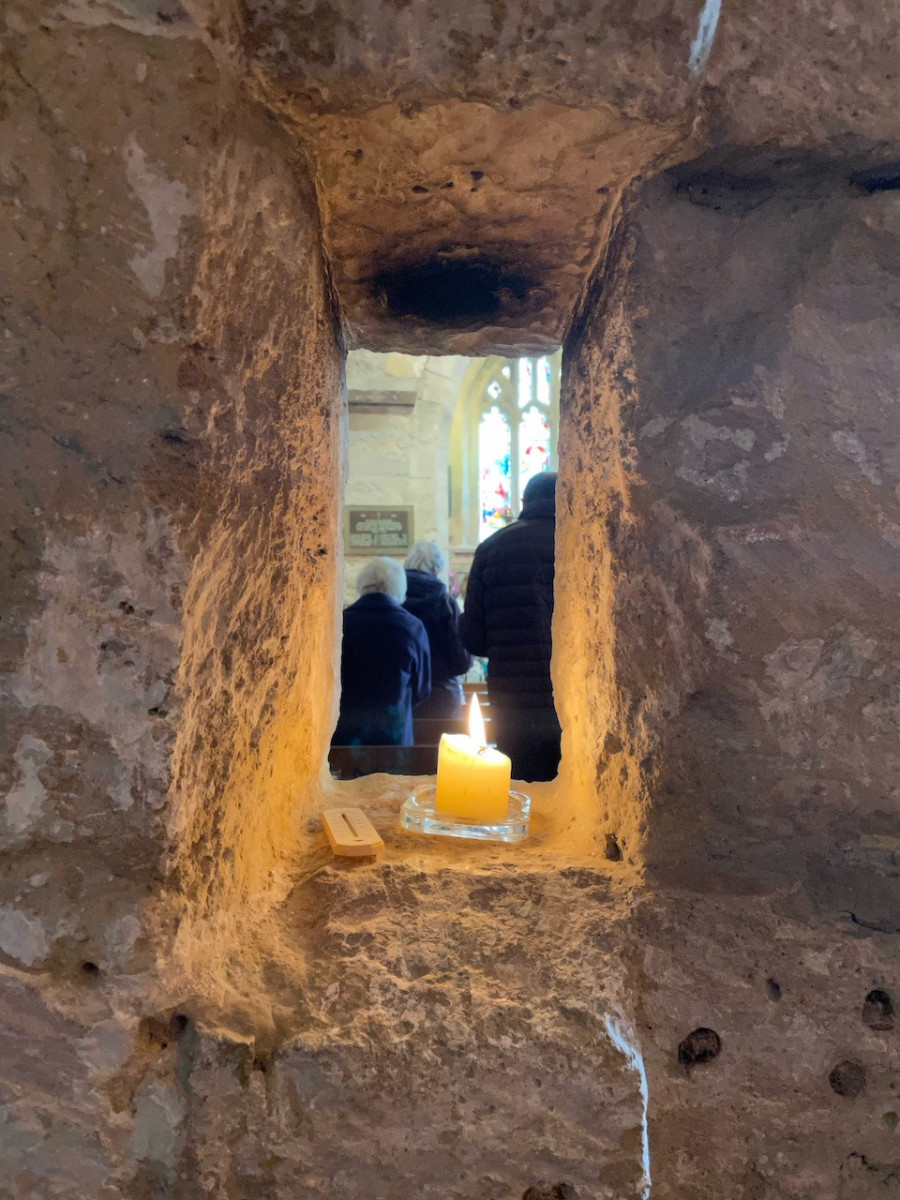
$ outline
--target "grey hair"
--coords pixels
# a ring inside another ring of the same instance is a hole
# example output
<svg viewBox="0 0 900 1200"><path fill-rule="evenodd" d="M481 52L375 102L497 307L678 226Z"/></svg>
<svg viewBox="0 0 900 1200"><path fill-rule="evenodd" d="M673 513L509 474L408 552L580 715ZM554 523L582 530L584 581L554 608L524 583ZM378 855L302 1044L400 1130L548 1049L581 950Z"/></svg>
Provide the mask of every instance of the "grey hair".
<svg viewBox="0 0 900 1200"><path fill-rule="evenodd" d="M357 590L360 596L375 593L386 594L402 604L406 597L407 586L404 568L396 561L388 558L380 557L372 560L361 569L357 578Z"/></svg>
<svg viewBox="0 0 900 1200"><path fill-rule="evenodd" d="M442 572L446 564L445 556L436 542L425 540L415 542L407 556L405 562L405 567L410 570L418 570L437 576Z"/></svg>

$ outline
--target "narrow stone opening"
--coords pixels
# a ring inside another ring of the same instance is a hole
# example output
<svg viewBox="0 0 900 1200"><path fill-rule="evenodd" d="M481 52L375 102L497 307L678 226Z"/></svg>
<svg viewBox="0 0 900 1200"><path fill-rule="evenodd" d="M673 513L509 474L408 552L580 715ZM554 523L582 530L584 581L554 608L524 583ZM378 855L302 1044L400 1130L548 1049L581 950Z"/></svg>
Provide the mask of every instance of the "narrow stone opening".
<svg viewBox="0 0 900 1200"><path fill-rule="evenodd" d="M423 356L355 351L348 356L349 466L344 498L344 642L341 669L344 687L330 759L332 773L342 779L381 770L401 774L435 774L440 735L467 732L473 697L485 712L488 740L513 757L513 778L545 781L555 776L559 736L550 676L555 520L554 479L558 468L560 354L481 357ZM380 594L375 601L360 595L360 587L372 588L371 572L383 569L386 559L405 569L403 615ZM534 728L525 752L511 707L526 709ZM410 627L387 650L379 632L391 635L391 621L406 621ZM531 746L543 721L549 744L542 757ZM424 661L416 640L421 619L427 641ZM546 490L546 498L526 500L526 488ZM383 677L398 675L393 693ZM471 604L466 607L469 582L474 579Z"/></svg>

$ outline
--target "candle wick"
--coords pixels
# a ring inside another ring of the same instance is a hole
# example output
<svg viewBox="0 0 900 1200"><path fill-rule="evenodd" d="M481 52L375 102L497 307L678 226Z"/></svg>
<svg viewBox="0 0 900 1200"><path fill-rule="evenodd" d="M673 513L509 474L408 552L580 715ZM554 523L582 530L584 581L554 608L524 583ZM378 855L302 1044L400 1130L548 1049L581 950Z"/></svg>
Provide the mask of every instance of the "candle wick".
<svg viewBox="0 0 900 1200"><path fill-rule="evenodd" d="M479 757L483 755L486 751L488 747L485 745L481 745L478 749L477 753Z"/></svg>

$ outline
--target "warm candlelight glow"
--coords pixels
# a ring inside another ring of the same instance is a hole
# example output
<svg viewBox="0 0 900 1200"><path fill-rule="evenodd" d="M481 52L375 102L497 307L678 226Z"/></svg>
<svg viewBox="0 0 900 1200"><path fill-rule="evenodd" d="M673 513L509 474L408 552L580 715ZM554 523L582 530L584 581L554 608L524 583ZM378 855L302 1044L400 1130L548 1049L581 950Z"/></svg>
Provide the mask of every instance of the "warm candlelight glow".
<svg viewBox="0 0 900 1200"><path fill-rule="evenodd" d="M473 695L469 720L470 734L443 734L440 741L436 790L436 810L463 820L486 823L505 820L508 814L511 767L510 759L499 751L487 745L485 726L477 697Z"/></svg>
<svg viewBox="0 0 900 1200"><path fill-rule="evenodd" d="M487 742L485 725L477 695L473 693L470 707L469 720L469 735L474 742L480 746L486 746Z"/></svg>

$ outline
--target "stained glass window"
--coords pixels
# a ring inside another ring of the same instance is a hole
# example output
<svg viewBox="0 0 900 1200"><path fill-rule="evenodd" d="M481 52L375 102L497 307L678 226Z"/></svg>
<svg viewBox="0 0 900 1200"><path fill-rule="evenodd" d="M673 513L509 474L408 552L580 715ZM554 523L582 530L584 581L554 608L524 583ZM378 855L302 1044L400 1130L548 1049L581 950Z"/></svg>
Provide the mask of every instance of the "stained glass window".
<svg viewBox="0 0 900 1200"><path fill-rule="evenodd" d="M479 541L506 525L512 519L511 498L511 430L508 417L495 405L483 413L479 426L479 479L481 516Z"/></svg>
<svg viewBox="0 0 900 1200"><path fill-rule="evenodd" d="M537 363L537 388L536 397L539 403L543 405L549 406L551 397L551 383L552 377L550 360L546 357L541 357Z"/></svg>
<svg viewBox="0 0 900 1200"><path fill-rule="evenodd" d="M519 361L518 382L518 405L521 409L533 399L534 369L534 360L522 357Z"/></svg>
<svg viewBox="0 0 900 1200"><path fill-rule="evenodd" d="M478 435L479 465L479 541L483 540L518 515L525 486L532 476L552 468L555 457L554 365L550 357L511 359L491 373L484 391Z"/></svg>
<svg viewBox="0 0 900 1200"><path fill-rule="evenodd" d="M522 492L531 477L550 468L550 428L546 417L542 411L533 406L525 410L519 428L519 485Z"/></svg>

